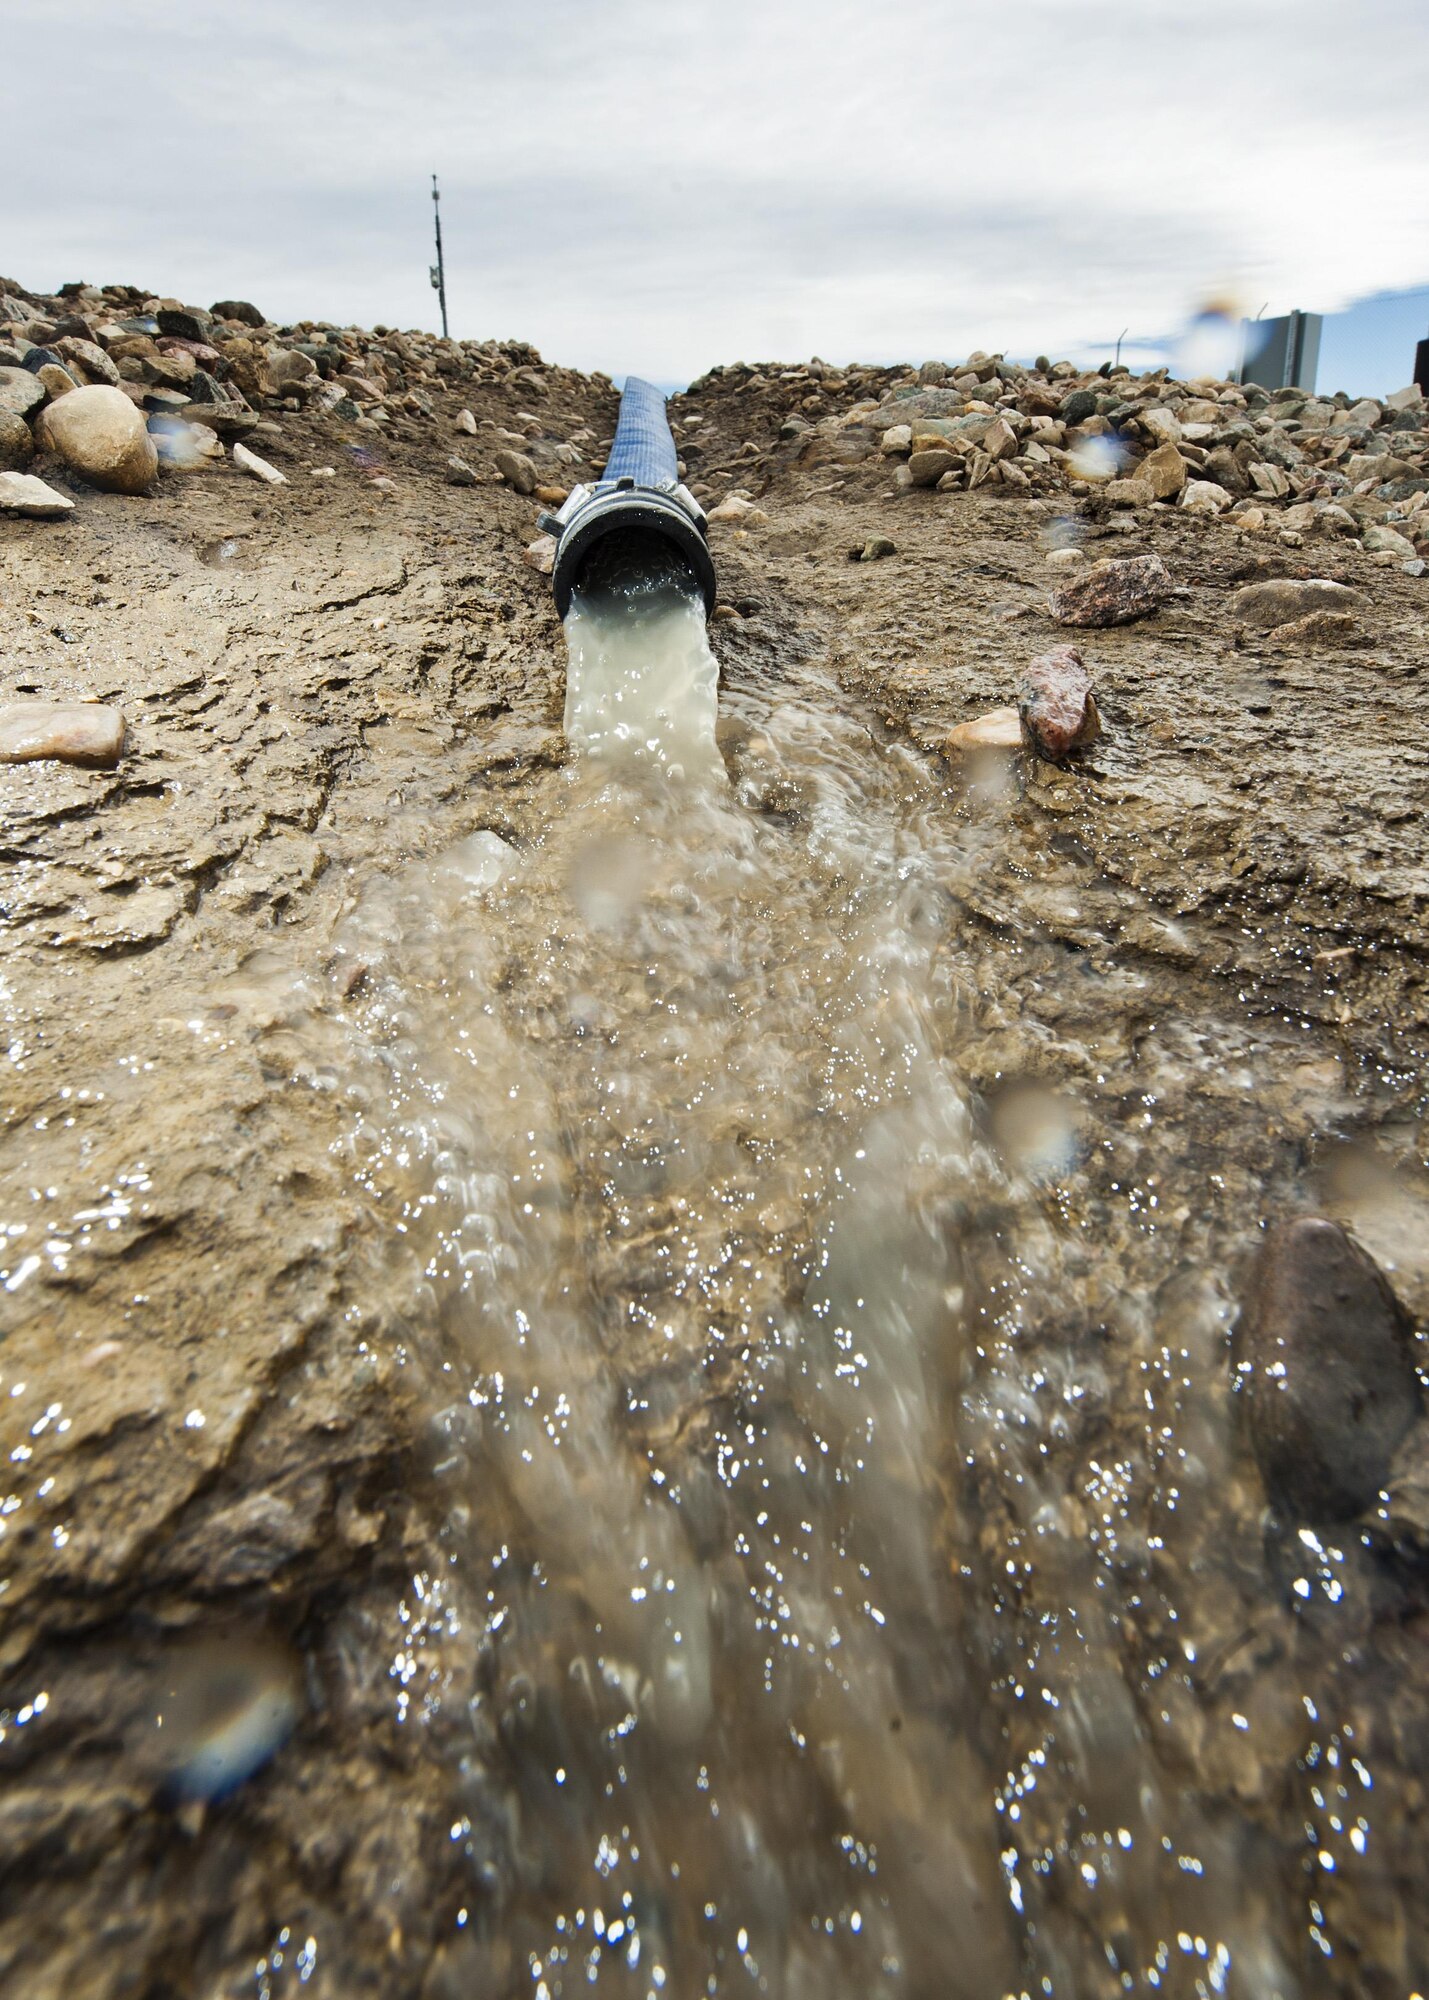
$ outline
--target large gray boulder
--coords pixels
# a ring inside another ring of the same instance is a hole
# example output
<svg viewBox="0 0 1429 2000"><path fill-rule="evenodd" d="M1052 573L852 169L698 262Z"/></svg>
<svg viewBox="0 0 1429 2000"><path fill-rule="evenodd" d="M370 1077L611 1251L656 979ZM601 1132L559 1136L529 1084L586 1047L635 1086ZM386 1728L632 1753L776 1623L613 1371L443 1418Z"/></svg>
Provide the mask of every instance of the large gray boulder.
<svg viewBox="0 0 1429 2000"><path fill-rule="evenodd" d="M1351 1518L1372 1503L1389 1478L1390 1459L1421 1411L1409 1319L1377 1265L1336 1222L1311 1216L1276 1225L1267 1232L1234 1342L1235 1380L1247 1414L1254 1451L1273 1502L1299 1520L1329 1522Z"/></svg>

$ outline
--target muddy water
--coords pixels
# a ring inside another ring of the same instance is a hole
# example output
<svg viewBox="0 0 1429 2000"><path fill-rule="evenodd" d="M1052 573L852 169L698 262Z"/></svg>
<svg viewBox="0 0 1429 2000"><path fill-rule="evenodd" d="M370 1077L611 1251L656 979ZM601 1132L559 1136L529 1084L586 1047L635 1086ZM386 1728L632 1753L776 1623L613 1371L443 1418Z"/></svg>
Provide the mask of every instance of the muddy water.
<svg viewBox="0 0 1429 2000"><path fill-rule="evenodd" d="M1386 1853L1398 1779L1377 1766L1387 1696L1369 1635L1379 1577L1356 1529L1323 1541L1270 1531L1224 1385L1237 1270L1262 1212L1307 1198L1307 1138L1345 1123L1345 1080L1296 1020L1166 1001L1154 973L975 916L980 860L1010 834L996 774L950 803L943 774L845 709L814 669L718 685L699 607L660 593L577 604L568 625L567 766L542 777L520 840L489 827L366 888L339 944L349 1027L314 1020L306 1074L349 1107L343 1169L385 1224L369 1277L431 1410L428 1488L439 1556L413 1578L385 1637L392 1723L446 1759L461 1895L430 1985L446 1992L837 1995L1307 1994L1355 1989L1356 1954L1413 1971Z"/></svg>

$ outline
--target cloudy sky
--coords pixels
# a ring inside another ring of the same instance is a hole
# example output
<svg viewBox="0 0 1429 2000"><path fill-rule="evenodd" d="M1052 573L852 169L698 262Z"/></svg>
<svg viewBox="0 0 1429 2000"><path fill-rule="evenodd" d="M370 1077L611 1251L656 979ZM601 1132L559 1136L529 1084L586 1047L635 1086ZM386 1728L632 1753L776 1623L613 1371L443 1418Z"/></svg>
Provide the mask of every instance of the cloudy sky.
<svg viewBox="0 0 1429 2000"><path fill-rule="evenodd" d="M246 295L272 317L432 326L430 172L440 173L453 333L530 338L550 359L676 381L733 358L955 358L973 348L1084 354L1128 329L1132 357L1169 335L1207 296L1231 294L1246 310L1338 309L1359 297L1429 282L1429 0L906 0L899 7L844 0L410 0L0 0L0 37L9 70L0 271L38 289L72 278L134 282L196 302Z"/></svg>

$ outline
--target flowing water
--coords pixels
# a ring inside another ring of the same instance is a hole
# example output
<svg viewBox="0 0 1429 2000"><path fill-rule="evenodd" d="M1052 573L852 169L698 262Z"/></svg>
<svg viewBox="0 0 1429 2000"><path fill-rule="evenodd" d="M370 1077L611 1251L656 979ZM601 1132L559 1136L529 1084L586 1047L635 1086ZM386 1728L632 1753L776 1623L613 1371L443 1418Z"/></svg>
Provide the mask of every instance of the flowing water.
<svg viewBox="0 0 1429 2000"><path fill-rule="evenodd" d="M1367 1631L1370 1558L1356 1539L1271 1546L1225 1392L1232 1266L1274 1190L1299 1187L1301 1137L1343 1117L1344 1079L1297 1022L1163 1007L1147 970L974 918L972 885L1009 826L996 784L950 801L945 774L851 714L813 666L719 682L698 603L662 586L579 598L568 621L567 766L544 776L520 840L487 828L368 887L348 922L339 957L361 971L348 1038L321 1058L352 1110L345 1167L385 1223L370 1280L400 1317L396 1358L431 1400L430 1484L441 1552L395 1607L388 1670L393 1727L427 1735L448 1762L458 1880L436 1993L843 1996L1163 1993L1293 1997L1327 1989L1359 1932L1395 1923L1380 1851L1364 1677L1341 1653Z"/></svg>

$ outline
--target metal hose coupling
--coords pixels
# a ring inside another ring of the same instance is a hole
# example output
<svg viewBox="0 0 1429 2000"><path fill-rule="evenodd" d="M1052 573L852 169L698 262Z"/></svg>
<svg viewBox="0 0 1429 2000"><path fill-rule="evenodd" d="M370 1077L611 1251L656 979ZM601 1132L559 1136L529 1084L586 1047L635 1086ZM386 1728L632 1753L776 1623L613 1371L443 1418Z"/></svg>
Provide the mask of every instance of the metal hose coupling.
<svg viewBox="0 0 1429 2000"><path fill-rule="evenodd" d="M676 449L665 413L665 397L654 385L630 376L623 388L618 424L610 455L599 482L575 487L558 512L541 516L540 526L557 540L551 584L558 613L563 619L597 548L619 536L628 561L647 549L651 566L668 571L672 551L704 600L707 615L716 601L716 579L709 550L705 512L679 479Z"/></svg>

